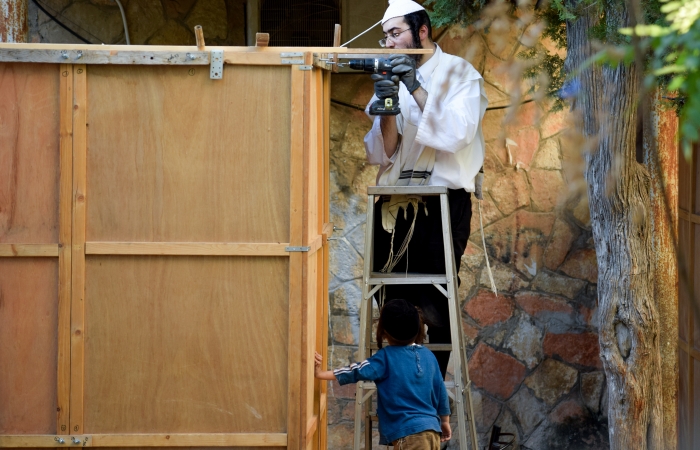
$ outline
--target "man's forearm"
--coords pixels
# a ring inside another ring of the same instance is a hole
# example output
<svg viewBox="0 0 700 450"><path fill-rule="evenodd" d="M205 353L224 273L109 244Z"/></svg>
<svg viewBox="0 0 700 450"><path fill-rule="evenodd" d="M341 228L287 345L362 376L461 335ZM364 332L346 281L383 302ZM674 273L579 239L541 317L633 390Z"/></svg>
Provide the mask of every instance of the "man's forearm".
<svg viewBox="0 0 700 450"><path fill-rule="evenodd" d="M398 131L396 123L396 116L381 116L380 123L384 146L384 150L388 158L391 158L394 154L398 145Z"/></svg>

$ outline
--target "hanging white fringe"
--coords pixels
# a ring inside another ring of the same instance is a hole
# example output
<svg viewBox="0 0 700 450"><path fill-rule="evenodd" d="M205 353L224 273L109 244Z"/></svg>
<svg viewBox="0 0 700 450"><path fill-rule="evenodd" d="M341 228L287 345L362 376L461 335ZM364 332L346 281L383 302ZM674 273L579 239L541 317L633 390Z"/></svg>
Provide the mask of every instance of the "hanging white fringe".
<svg viewBox="0 0 700 450"><path fill-rule="evenodd" d="M491 288L495 295L497 296L497 291L489 261L488 254L486 247L484 230L482 217L481 206L481 200L477 200L479 214L479 218L481 231L483 248L486 261L488 277L490 282Z"/></svg>

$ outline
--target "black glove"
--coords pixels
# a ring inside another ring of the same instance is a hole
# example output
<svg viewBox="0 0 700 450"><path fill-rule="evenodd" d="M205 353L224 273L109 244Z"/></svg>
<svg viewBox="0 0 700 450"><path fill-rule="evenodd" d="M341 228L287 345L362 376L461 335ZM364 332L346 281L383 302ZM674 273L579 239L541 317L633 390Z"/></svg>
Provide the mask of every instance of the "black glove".
<svg viewBox="0 0 700 450"><path fill-rule="evenodd" d="M382 74L372 74L370 78L375 81L374 86L376 96L380 99L389 98L397 95L399 89L398 85L399 77L397 76L393 76L388 81Z"/></svg>
<svg viewBox="0 0 700 450"><path fill-rule="evenodd" d="M393 68L392 73L399 75L400 79L404 84L410 93L412 93L421 86L421 85L416 76L416 61L413 59L405 55L390 55L391 64Z"/></svg>

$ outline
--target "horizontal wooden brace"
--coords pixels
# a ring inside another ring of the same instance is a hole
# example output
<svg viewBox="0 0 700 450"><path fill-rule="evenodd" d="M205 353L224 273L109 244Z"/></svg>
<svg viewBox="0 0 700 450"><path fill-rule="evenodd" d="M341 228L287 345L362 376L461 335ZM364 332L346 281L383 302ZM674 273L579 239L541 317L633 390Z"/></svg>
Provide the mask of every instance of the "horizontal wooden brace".
<svg viewBox="0 0 700 450"><path fill-rule="evenodd" d="M257 65L282 65L281 53L294 52L310 52L324 55L333 54L345 58L358 58L392 54L397 52L391 49L351 49L340 47L209 47L204 51L200 51L196 46L100 45L65 44L20 44L0 43L0 62L23 62L69 64L114 64L137 65L208 65L210 61L210 50L223 50L225 64ZM431 49L405 49L400 52L406 54L421 54L432 53Z"/></svg>
<svg viewBox="0 0 700 450"><path fill-rule="evenodd" d="M152 255L193 256L289 256L290 252L284 250L290 243L234 243L202 242L101 242L94 241L85 243L85 254L90 255ZM323 246L324 241L321 234L310 243L308 252L313 253Z"/></svg>
<svg viewBox="0 0 700 450"><path fill-rule="evenodd" d="M61 447L67 448L74 447L287 447L287 433L208 433L162 434L104 434L82 435L10 435L0 436L0 448L26 448L31 447L38 448Z"/></svg>
<svg viewBox="0 0 700 450"><path fill-rule="evenodd" d="M58 257L59 253L59 244L25 244L19 243L15 244L7 243L0 243L0 257Z"/></svg>
<svg viewBox="0 0 700 450"><path fill-rule="evenodd" d="M700 224L700 215L692 213L689 212L679 208L678 213L679 218L696 224Z"/></svg>
<svg viewBox="0 0 700 450"><path fill-rule="evenodd" d="M93 255L160 255L205 256L209 255L218 256L286 256L290 254L284 250L288 243L220 243L198 242L86 242L86 254Z"/></svg>

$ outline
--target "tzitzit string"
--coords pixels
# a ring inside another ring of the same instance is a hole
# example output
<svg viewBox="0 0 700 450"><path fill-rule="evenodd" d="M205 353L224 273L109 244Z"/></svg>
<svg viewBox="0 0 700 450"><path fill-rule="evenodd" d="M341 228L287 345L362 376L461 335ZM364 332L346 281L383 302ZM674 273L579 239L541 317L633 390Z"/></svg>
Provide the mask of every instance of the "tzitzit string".
<svg viewBox="0 0 700 450"><path fill-rule="evenodd" d="M412 237L418 212L418 199L414 198L410 198L406 207L406 212L408 208L408 205L412 205L414 210L414 216L411 225L403 242L397 254L395 256L393 248L395 233L395 226L392 232L389 256L387 261L383 268L379 271L382 273L390 273L397 264L403 255L407 252L408 246ZM381 286L379 293L378 307L381 309L385 300L385 286ZM408 256L407 254L406 269L406 276L408 272ZM424 208L426 217L428 213L426 204L424 204Z"/></svg>
<svg viewBox="0 0 700 450"><path fill-rule="evenodd" d="M479 214L479 218L481 231L483 248L486 261L488 275L492 290L497 297L497 289L494 280L489 261L488 254L486 247L481 209L481 200L477 200Z"/></svg>

